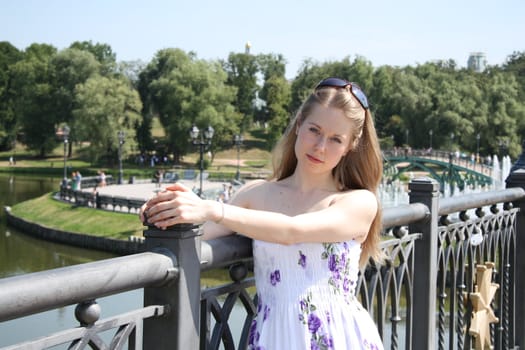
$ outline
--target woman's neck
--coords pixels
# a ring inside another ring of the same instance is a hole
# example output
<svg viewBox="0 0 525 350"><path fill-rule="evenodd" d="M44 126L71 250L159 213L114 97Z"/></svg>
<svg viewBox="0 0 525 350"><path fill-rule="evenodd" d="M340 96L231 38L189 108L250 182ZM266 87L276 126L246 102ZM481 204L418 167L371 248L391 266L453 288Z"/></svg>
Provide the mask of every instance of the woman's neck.
<svg viewBox="0 0 525 350"><path fill-rule="evenodd" d="M326 191L330 192L337 191L337 187L333 178L331 174L326 174L315 176L311 174L305 174L301 172L296 169L294 173L288 178L283 180L287 185L303 193L315 191Z"/></svg>

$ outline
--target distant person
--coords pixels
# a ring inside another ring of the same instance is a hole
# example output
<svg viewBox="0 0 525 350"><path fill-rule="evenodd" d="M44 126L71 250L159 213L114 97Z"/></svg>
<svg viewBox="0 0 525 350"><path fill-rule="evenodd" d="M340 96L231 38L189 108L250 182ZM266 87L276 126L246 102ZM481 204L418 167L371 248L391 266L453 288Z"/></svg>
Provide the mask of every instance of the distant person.
<svg viewBox="0 0 525 350"><path fill-rule="evenodd" d="M75 171L73 171L71 177L71 183L70 188L74 191L76 191L78 188L78 183L77 172Z"/></svg>
<svg viewBox="0 0 525 350"><path fill-rule="evenodd" d="M227 184L223 184L223 189L221 193L222 197L222 201L225 203L227 203L230 199L230 193L228 189L228 185Z"/></svg>
<svg viewBox="0 0 525 350"><path fill-rule="evenodd" d="M76 175L76 186L77 190L81 190L82 176L79 170L78 172L77 170Z"/></svg>
<svg viewBox="0 0 525 350"><path fill-rule="evenodd" d="M106 180L106 175L104 171L98 171L98 187L103 187L107 185Z"/></svg>
<svg viewBox="0 0 525 350"><path fill-rule="evenodd" d="M161 187L163 180L163 171L157 168L154 174L154 182L156 183L156 187L159 188Z"/></svg>
<svg viewBox="0 0 525 350"><path fill-rule="evenodd" d="M147 201L140 211L140 219L161 229L180 223L203 223L203 239L213 239L237 233L253 239L254 270L258 300L258 314L251 324L248 339L248 349L333 349L340 350L383 349L381 338L372 319L356 298L359 269L372 257L381 260L379 245L381 224L381 208L376 194L381 180L383 160L368 102L364 93L356 84L337 78L329 78L320 82L302 105L283 136L274 154L274 171L271 181L257 180L250 182L237 191L228 204L200 198L184 185L176 184Z"/></svg>

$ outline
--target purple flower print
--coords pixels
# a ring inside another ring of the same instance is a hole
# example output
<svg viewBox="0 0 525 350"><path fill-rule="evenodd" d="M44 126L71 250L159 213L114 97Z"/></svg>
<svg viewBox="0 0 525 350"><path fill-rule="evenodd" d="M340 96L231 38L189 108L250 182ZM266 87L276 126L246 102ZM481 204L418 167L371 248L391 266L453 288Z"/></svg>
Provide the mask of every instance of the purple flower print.
<svg viewBox="0 0 525 350"><path fill-rule="evenodd" d="M271 273L270 278L271 285L274 286L281 281L280 272L279 270L275 270L275 271Z"/></svg>
<svg viewBox="0 0 525 350"><path fill-rule="evenodd" d="M310 343L310 349L313 350L320 350L320 347L315 338L312 337Z"/></svg>
<svg viewBox="0 0 525 350"><path fill-rule="evenodd" d="M322 336L320 339L321 343L322 344L324 349L334 348L333 347L333 339L326 336Z"/></svg>
<svg viewBox="0 0 525 350"><path fill-rule="evenodd" d="M306 256L301 252L303 251L299 251L299 257L300 255L298 263L301 267L305 268L306 266Z"/></svg>
<svg viewBox="0 0 525 350"><path fill-rule="evenodd" d="M345 278L343 282L343 290L346 294L347 293L350 291L350 287L351 281L349 279Z"/></svg>
<svg viewBox="0 0 525 350"><path fill-rule="evenodd" d="M300 300L300 309L303 313L306 312L307 312L308 305L306 301L304 300Z"/></svg>
<svg viewBox="0 0 525 350"><path fill-rule="evenodd" d="M379 350L379 346L377 344L373 343L369 343L368 340L365 339L363 344L365 347L365 349L375 350Z"/></svg>
<svg viewBox="0 0 525 350"><path fill-rule="evenodd" d="M321 325L321 321L318 316L312 313L308 316L308 326L309 330L312 334L316 333L319 328Z"/></svg>
<svg viewBox="0 0 525 350"><path fill-rule="evenodd" d="M263 321L266 321L268 317L270 312L270 308L266 305L264 306Z"/></svg>
<svg viewBox="0 0 525 350"><path fill-rule="evenodd" d="M333 271L337 271L337 256L333 254L332 253L329 257L328 264L329 270L333 272Z"/></svg>
<svg viewBox="0 0 525 350"><path fill-rule="evenodd" d="M253 346L258 339L259 338L259 334L257 331L257 321L254 319L251 324L250 328L249 337L249 345L251 345Z"/></svg>

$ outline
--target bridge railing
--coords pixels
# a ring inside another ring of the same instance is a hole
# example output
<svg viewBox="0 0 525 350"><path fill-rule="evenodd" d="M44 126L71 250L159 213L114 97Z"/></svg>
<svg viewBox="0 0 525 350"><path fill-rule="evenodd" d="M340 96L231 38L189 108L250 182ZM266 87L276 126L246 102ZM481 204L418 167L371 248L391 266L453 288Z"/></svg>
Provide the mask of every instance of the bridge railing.
<svg viewBox="0 0 525 350"><path fill-rule="evenodd" d="M450 162L453 164L461 166L488 176L492 174L493 165L486 162L486 158L471 159L473 158L467 157L457 156L455 152L451 151L443 150L413 149L389 149L382 152L387 157L418 157L439 160L443 162Z"/></svg>
<svg viewBox="0 0 525 350"><path fill-rule="evenodd" d="M76 314L80 327L12 346L6 349L49 348L57 344L70 344L71 348L80 348L87 343L94 349L116 348L152 349L245 349L249 326L257 311L253 293L253 278L248 276L252 261L250 240L239 235L205 242L200 240L198 227L182 225L166 231L149 228L145 230L145 253L8 278L0 280L0 322L78 302ZM476 267L490 262L494 270L490 279L500 287L488 304L500 321L483 325L495 349L517 349L525 346L525 321L525 288L525 254L518 254L525 246L524 198L525 174L518 170L508 178L508 189L445 199L440 199L439 184L428 178L415 179L409 184L410 204L385 209L383 220L385 240L381 245L387 257L384 265L369 264L361 273L357 295L375 319L387 349L471 349L475 342L472 319L476 314L473 295L481 282L476 280ZM106 320L99 320L100 308L96 302L96 298L144 287L144 307ZM202 270L229 267L233 282L223 286L201 290L200 274ZM230 316L235 308L241 315L242 325L232 325ZM106 344L100 333L113 329L115 334Z"/></svg>

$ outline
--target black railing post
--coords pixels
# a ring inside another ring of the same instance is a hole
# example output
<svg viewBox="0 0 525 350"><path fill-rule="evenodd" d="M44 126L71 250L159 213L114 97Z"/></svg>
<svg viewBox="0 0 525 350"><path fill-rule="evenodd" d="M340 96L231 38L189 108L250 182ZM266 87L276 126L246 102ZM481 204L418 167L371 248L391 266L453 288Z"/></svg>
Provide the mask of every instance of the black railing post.
<svg viewBox="0 0 525 350"><path fill-rule="evenodd" d="M439 184L433 179L424 177L414 179L409 183L410 203L421 203L427 206L430 211L428 219L409 224L409 233L421 233L423 237L415 242L415 250L414 254L415 260L413 292L413 313L411 349L436 349L436 309L438 246L438 229Z"/></svg>
<svg viewBox="0 0 525 350"><path fill-rule="evenodd" d="M511 276L514 282L514 297L510 302L515 306L514 310L514 323L511 331L511 340L513 337L517 345L521 349L525 349L525 318L525 284L525 254L522 253L525 251L525 199L516 203L520 210L516 217L514 257L514 265L511 269ZM513 170L506 180L506 188L519 187L525 189L525 163L520 164L519 160L512 168ZM523 159L523 153L520 159ZM511 324L512 327L512 319Z"/></svg>
<svg viewBox="0 0 525 350"><path fill-rule="evenodd" d="M161 230L151 227L144 231L146 250L151 251L156 251L170 255L175 260L174 265L178 267L178 276L174 281L166 285L149 287L144 289L144 306L153 305L168 305L169 313L164 316L145 320L143 341L144 349L167 350L199 349L200 309L200 243L198 227L191 225L176 225L166 230Z"/></svg>

